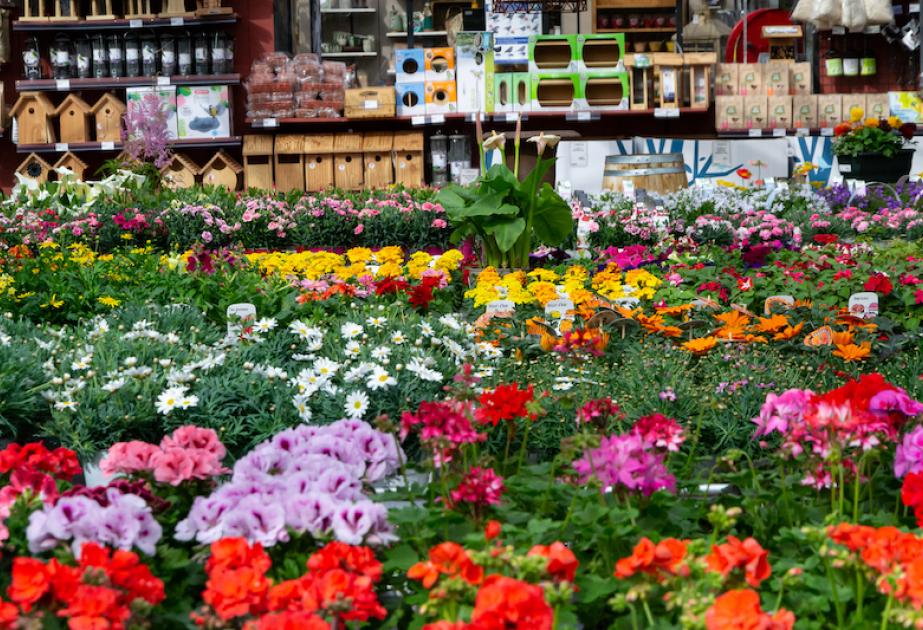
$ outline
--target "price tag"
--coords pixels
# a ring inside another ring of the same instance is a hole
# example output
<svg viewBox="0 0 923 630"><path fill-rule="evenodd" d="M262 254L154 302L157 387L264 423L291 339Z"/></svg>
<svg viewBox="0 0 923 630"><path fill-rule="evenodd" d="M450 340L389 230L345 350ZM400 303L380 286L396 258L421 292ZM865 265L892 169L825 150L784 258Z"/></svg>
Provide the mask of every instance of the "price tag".
<svg viewBox="0 0 923 630"><path fill-rule="evenodd" d="M411 116L411 124L415 126L424 125L426 124L426 116Z"/></svg>
<svg viewBox="0 0 923 630"><path fill-rule="evenodd" d="M157 78L157 85L160 86L171 86L171 77L167 76L160 76L158 77Z"/></svg>
<svg viewBox="0 0 923 630"><path fill-rule="evenodd" d="M115 142L111 141L107 141L105 142L101 142L101 150L106 151L110 151L115 150Z"/></svg>
<svg viewBox="0 0 923 630"><path fill-rule="evenodd" d="M796 136L801 137L807 137L809 134L810 130L807 128L797 128L795 131Z"/></svg>
<svg viewBox="0 0 923 630"><path fill-rule="evenodd" d="M851 173L851 164L840 163L839 165L839 169L841 173Z"/></svg>
<svg viewBox="0 0 923 630"><path fill-rule="evenodd" d="M581 121L589 121L593 118L591 112L581 111L576 113L576 120Z"/></svg>
<svg viewBox="0 0 923 630"><path fill-rule="evenodd" d="M495 300L488 303L486 307L486 312L493 315L497 316L512 315L515 311L515 303L510 300Z"/></svg>
<svg viewBox="0 0 923 630"><path fill-rule="evenodd" d="M762 134L762 129L749 129L748 134L749 137L753 138L757 138L762 137L763 133Z"/></svg>
<svg viewBox="0 0 923 630"><path fill-rule="evenodd" d="M376 100L364 100L364 109L369 110L376 110L379 106L379 102Z"/></svg>
<svg viewBox="0 0 923 630"><path fill-rule="evenodd" d="M185 22L184 21L184 17L180 16L181 17L172 17L170 20L170 25L173 26L183 26Z"/></svg>
<svg viewBox="0 0 923 630"><path fill-rule="evenodd" d="M845 26L833 26L831 31L833 35L843 35L847 32Z"/></svg>
<svg viewBox="0 0 923 630"><path fill-rule="evenodd" d="M849 314L860 319L869 319L877 317L879 310L879 301L877 293L871 292L863 292L850 295L848 304Z"/></svg>
<svg viewBox="0 0 923 630"><path fill-rule="evenodd" d="M869 26L864 30L865 34L879 34L881 31L881 26L879 25L872 25L874 26Z"/></svg>
<svg viewBox="0 0 923 630"><path fill-rule="evenodd" d="M58 152L65 152L69 151L69 145L66 143L56 143L55 146L55 151Z"/></svg>
<svg viewBox="0 0 923 630"><path fill-rule="evenodd" d="M654 112L654 118L679 118L680 112L678 108L656 108Z"/></svg>
<svg viewBox="0 0 923 630"><path fill-rule="evenodd" d="M786 137L788 131L784 128L776 128L774 129L773 130L773 137Z"/></svg>
<svg viewBox="0 0 923 630"><path fill-rule="evenodd" d="M919 13L920 11L920 4L918 3L911 3L909 6L909 13Z"/></svg>
<svg viewBox="0 0 923 630"><path fill-rule="evenodd" d="M430 124L440 124L444 123L446 119L444 114L435 114L430 117Z"/></svg>
<svg viewBox="0 0 923 630"><path fill-rule="evenodd" d="M559 319L564 319L573 320L575 315L571 312L574 310L574 302L569 299L556 299L548 302L545 307L545 314L546 318Z"/></svg>
<svg viewBox="0 0 923 630"><path fill-rule="evenodd" d="M69 91L71 88L71 84L69 79L60 79L55 82L57 92L58 91Z"/></svg>
<svg viewBox="0 0 923 630"><path fill-rule="evenodd" d="M267 128L273 128L278 127L279 124L277 119L273 118L267 118L262 121L262 127Z"/></svg>
<svg viewBox="0 0 923 630"><path fill-rule="evenodd" d="M829 127L825 127L820 129L821 136L829 137L834 135L834 129Z"/></svg>
<svg viewBox="0 0 923 630"><path fill-rule="evenodd" d="M636 194L634 182L630 180L627 180L622 183L622 191L624 195L630 199L635 200Z"/></svg>
<svg viewBox="0 0 923 630"><path fill-rule="evenodd" d="M506 123L507 122L513 123L517 121L519 117L519 113L515 112L507 112L505 116Z"/></svg>
<svg viewBox="0 0 923 630"><path fill-rule="evenodd" d="M140 19L131 19L129 22L129 28L134 29L143 27L143 21Z"/></svg>

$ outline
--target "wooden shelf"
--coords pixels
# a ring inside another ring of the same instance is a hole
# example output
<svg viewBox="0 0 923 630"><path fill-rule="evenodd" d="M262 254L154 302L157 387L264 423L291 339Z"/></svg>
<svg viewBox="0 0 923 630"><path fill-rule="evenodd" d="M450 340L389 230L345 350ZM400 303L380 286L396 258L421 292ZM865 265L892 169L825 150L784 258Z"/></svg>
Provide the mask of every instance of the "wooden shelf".
<svg viewBox="0 0 923 630"><path fill-rule="evenodd" d="M373 7L362 7L360 8L335 8L321 9L321 14L341 14L364 13L374 13L378 10Z"/></svg>
<svg viewBox="0 0 923 630"><path fill-rule="evenodd" d="M16 80L16 89L19 93L23 91L64 92L87 90L103 90L133 87L146 87L162 85L239 85L241 80L240 74L223 74L219 75L206 75L174 76L169 78L169 84L157 77L85 78L62 80L46 79L34 80Z"/></svg>
<svg viewBox="0 0 923 630"><path fill-rule="evenodd" d="M375 57L379 56L379 52L375 51L370 52L362 51L355 52L339 52L321 53L322 58L338 58L361 57Z"/></svg>
<svg viewBox="0 0 923 630"><path fill-rule="evenodd" d="M629 9L635 11L643 11L649 9L675 9L676 5L676 0L596 0L596 9Z"/></svg>
<svg viewBox="0 0 923 630"><path fill-rule="evenodd" d="M113 143L111 147L103 148L103 143L97 142L85 142L87 143L51 144L18 144L17 153L46 153L65 152L120 151L123 147L123 143ZM221 147L237 147L242 145L242 139L238 136L233 137L193 139L172 140L170 144L173 148L182 149Z"/></svg>
<svg viewBox="0 0 923 630"><path fill-rule="evenodd" d="M600 28L596 28L596 33L623 33L627 34L642 33L675 33L677 28L668 26L666 27L638 28L608 28L604 29Z"/></svg>
<svg viewBox="0 0 923 630"><path fill-rule="evenodd" d="M447 31L426 31L414 32L413 35L415 38L420 37L420 38L429 37L443 37L447 35ZM385 33L387 37L397 39L407 38L407 31L393 31Z"/></svg>
<svg viewBox="0 0 923 630"><path fill-rule="evenodd" d="M99 20L49 21L13 21L12 30L22 32L71 31L96 31L141 29L180 28L202 26L232 25L238 23L238 14L230 14L207 17L181 18L154 18Z"/></svg>

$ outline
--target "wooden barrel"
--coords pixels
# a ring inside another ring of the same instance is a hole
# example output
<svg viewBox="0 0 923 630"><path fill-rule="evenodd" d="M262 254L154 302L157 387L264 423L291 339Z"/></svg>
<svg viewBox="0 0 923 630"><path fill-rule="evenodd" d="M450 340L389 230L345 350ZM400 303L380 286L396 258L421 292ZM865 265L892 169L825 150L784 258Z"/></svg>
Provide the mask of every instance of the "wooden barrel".
<svg viewBox="0 0 923 630"><path fill-rule="evenodd" d="M681 153L663 154L615 155L606 157L602 189L623 192L623 183L629 181L633 182L635 190L643 189L650 192L670 193L688 186L683 157Z"/></svg>

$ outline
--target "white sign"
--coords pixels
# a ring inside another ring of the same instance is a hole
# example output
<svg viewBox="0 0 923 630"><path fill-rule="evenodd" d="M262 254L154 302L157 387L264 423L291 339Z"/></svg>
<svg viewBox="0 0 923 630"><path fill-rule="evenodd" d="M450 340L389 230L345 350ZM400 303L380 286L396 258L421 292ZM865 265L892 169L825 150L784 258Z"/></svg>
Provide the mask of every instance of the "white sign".
<svg viewBox="0 0 923 630"><path fill-rule="evenodd" d="M556 299L548 302L545 307L545 314L546 318L559 319L564 319L573 320L575 315L571 312L574 310L574 301L567 299Z"/></svg>
<svg viewBox="0 0 923 630"><path fill-rule="evenodd" d="M515 311L515 303L510 300L495 300L488 303L486 309L487 313L498 317L511 316Z"/></svg>
<svg viewBox="0 0 923 630"><path fill-rule="evenodd" d="M750 129L748 134L750 138L751 137L757 138L762 137L763 133L761 128L756 128L758 129Z"/></svg>
<svg viewBox="0 0 923 630"><path fill-rule="evenodd" d="M364 100L364 109L371 110L378 109L380 103L376 100Z"/></svg>
<svg viewBox="0 0 923 630"><path fill-rule="evenodd" d="M636 193L633 181L626 181L622 183L623 194L630 199L634 200L636 197Z"/></svg>
<svg viewBox="0 0 923 630"><path fill-rule="evenodd" d="M56 91L69 91L71 88L70 79L60 79L56 81Z"/></svg>
<svg viewBox="0 0 923 630"><path fill-rule="evenodd" d="M677 108L656 108L654 112L655 118L679 118L680 114L680 110Z"/></svg>
<svg viewBox="0 0 923 630"><path fill-rule="evenodd" d="M228 321L227 324L229 335L237 336L241 334L245 324L255 321L256 317L256 309L255 305L248 303L231 304L227 309L226 316Z"/></svg>
<svg viewBox="0 0 923 630"><path fill-rule="evenodd" d="M586 142L578 141L569 143L570 153L570 162L571 166L579 168L586 168L588 165L588 147Z"/></svg>
<svg viewBox="0 0 923 630"><path fill-rule="evenodd" d="M848 305L849 314L857 318L864 319L869 319L877 317L879 310L879 300L877 294L873 292L864 292L854 294L850 297Z"/></svg>

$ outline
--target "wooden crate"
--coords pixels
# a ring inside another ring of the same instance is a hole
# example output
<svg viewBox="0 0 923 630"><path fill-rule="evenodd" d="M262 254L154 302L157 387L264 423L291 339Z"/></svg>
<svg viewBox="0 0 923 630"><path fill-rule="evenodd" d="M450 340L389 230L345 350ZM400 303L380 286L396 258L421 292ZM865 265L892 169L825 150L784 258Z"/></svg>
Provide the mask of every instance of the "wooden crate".
<svg viewBox="0 0 923 630"><path fill-rule="evenodd" d="M285 192L293 190L305 190L304 158L303 154L304 140L304 135L280 135L275 138L275 183L278 190Z"/></svg>
<svg viewBox="0 0 923 630"><path fill-rule="evenodd" d="M334 144L335 136L331 134L305 135L304 142L305 190L315 192L322 191L333 186L335 181L334 172Z"/></svg>
<svg viewBox="0 0 923 630"><path fill-rule="evenodd" d="M385 188L394 182L392 154L393 142L393 134L389 132L365 133L363 144L364 168L365 188Z"/></svg>
<svg viewBox="0 0 923 630"><path fill-rule="evenodd" d="M395 158L395 182L408 187L418 187L424 184L424 171L423 154L424 142L422 132L400 132L394 134L393 147Z"/></svg>
<svg viewBox="0 0 923 630"><path fill-rule="evenodd" d="M344 133L335 135L334 142L334 180L336 187L348 190L359 189L363 187L364 180L363 157L363 135L354 133Z"/></svg>
<svg viewBox="0 0 923 630"><path fill-rule="evenodd" d="M245 189L253 188L266 190L273 188L273 154L274 138L270 135L245 135L243 141L244 173Z"/></svg>
<svg viewBox="0 0 923 630"><path fill-rule="evenodd" d="M351 89L345 90L345 117L350 118L389 118L395 116L395 92L393 87L374 87Z"/></svg>

